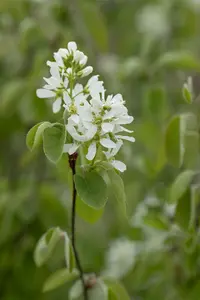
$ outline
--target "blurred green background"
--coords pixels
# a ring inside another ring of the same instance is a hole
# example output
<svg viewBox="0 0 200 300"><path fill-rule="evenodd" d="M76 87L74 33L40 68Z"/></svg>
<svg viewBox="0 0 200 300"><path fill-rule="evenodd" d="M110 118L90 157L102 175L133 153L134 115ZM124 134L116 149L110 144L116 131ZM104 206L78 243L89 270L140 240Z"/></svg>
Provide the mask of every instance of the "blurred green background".
<svg viewBox="0 0 200 300"><path fill-rule="evenodd" d="M35 91L43 84L42 77L49 75L46 63L57 49L66 47L69 41L76 41L79 47L89 58L89 62L104 81L108 93L122 93L129 109L129 114L134 116L133 130L136 140L135 144L127 143L121 154L121 158L129 167L123 176L127 197L129 223L124 219L114 199L110 199L100 220L94 223L95 216L79 207L79 213L84 218L89 214L90 224L78 216L77 221L77 238L79 251L85 272L105 273L122 280L133 300L153 300L157 299L170 300L199 300L200 290L200 253L198 235L198 212L197 214L195 231L190 232L174 223L174 205L168 205L169 188L180 171L179 166L170 164L166 155L165 143L167 125L174 114L191 112L198 117L199 107L198 95L200 91L200 79L198 73L200 69L200 0L41 0L0 0L0 7L0 300L20 300L31 299L44 300L67 299L69 284L51 292L42 294L42 287L46 278L58 268L64 266L63 255L58 253L46 267L36 268L33 259L34 248L39 237L51 226L58 226L70 232L70 209L71 202L70 175L65 157L56 167L47 161L41 150L30 154L25 145L26 132L36 123L43 121L55 121L57 117L51 110L51 100L37 99ZM187 145L181 170L190 169L199 170L199 142L198 135L188 135ZM182 94L182 87L189 74L193 77L196 100L192 106L185 103ZM172 146L176 143L176 135L169 140Z"/></svg>

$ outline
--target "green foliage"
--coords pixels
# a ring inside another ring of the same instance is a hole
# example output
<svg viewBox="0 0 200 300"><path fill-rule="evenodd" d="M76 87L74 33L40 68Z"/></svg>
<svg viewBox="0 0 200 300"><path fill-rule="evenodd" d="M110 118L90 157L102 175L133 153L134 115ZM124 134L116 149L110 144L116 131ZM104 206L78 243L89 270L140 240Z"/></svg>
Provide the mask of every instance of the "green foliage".
<svg viewBox="0 0 200 300"><path fill-rule="evenodd" d="M77 278L78 276L78 271L74 269L73 272L70 272L66 269L61 269L59 270L58 270L47 278L47 279L44 284L43 288L43 292L48 292L57 288L64 284Z"/></svg>
<svg viewBox="0 0 200 300"><path fill-rule="evenodd" d="M87 172L83 175L85 176L78 175L80 174L75 175L75 183L77 191L81 199L89 206L90 206L95 209L101 209L105 204L107 200L107 187L105 182L101 176L97 173L97 172L93 171L91 172Z"/></svg>
<svg viewBox="0 0 200 300"><path fill-rule="evenodd" d="M44 152L46 156L51 162L56 163L58 162L62 155L63 151L63 149L66 137L66 131L64 127L64 125L59 124L55 124L50 127L48 127L44 130L43 135L43 144Z"/></svg>

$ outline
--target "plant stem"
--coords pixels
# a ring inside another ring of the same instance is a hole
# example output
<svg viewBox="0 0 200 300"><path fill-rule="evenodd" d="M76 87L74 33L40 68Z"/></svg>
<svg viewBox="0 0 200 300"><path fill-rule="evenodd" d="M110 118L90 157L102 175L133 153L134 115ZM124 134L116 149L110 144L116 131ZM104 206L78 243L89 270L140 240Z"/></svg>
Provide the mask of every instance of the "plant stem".
<svg viewBox="0 0 200 300"><path fill-rule="evenodd" d="M81 282L82 280L83 290L84 300L88 300L88 297L87 288L85 284L84 277L84 273L81 264L80 260L76 247L76 199L77 193L75 185L74 176L76 173L76 162L78 154L77 153L73 153L75 154L69 155L69 164L72 171L73 178L73 182L72 201L72 209L71 222L72 238L71 240L74 254L77 268L78 268L80 276Z"/></svg>

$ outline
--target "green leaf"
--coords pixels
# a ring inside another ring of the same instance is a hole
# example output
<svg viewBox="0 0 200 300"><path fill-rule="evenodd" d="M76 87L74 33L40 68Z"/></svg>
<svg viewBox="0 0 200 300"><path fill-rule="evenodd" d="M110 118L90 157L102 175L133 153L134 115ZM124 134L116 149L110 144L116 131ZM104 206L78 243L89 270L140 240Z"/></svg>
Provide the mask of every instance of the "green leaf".
<svg viewBox="0 0 200 300"><path fill-rule="evenodd" d="M189 88L187 84L184 84L183 87L183 91L182 89L183 96L186 102L190 104L193 102L193 96L192 92Z"/></svg>
<svg viewBox="0 0 200 300"><path fill-rule="evenodd" d="M152 227L159 230L163 230L165 231L169 230L169 225L166 219L165 219L161 217L155 216L155 217L147 215L148 216L144 216L143 219L145 225Z"/></svg>
<svg viewBox="0 0 200 300"><path fill-rule="evenodd" d="M174 69L194 70L200 70L200 65L199 61L192 53L180 51L172 51L164 54L160 57L157 63L157 66L161 68L162 67Z"/></svg>
<svg viewBox="0 0 200 300"><path fill-rule="evenodd" d="M178 175L171 187L170 192L170 202L173 203L177 203L177 201L181 198L188 188L194 176L195 172L190 170L186 170Z"/></svg>
<svg viewBox="0 0 200 300"><path fill-rule="evenodd" d="M103 280L107 286L109 290L109 296L108 300L126 300L130 300L130 298L126 290L122 284L116 280L108 278L103 278Z"/></svg>
<svg viewBox="0 0 200 300"><path fill-rule="evenodd" d="M149 88L147 90L145 94L145 108L144 108L147 114L147 116L149 115L153 117L155 119L162 120L166 117L167 113L166 93L165 89L161 86L156 85Z"/></svg>
<svg viewBox="0 0 200 300"><path fill-rule="evenodd" d="M108 170L107 173L109 178L110 184L109 183L111 191L113 194L115 198L120 206L121 209L125 216L126 214L126 197L124 189L124 184L122 178L118 175L114 169L112 170Z"/></svg>
<svg viewBox="0 0 200 300"><path fill-rule="evenodd" d="M183 161L184 151L183 141L185 130L185 118L182 116L176 116L171 119L171 120L166 130L165 137L165 148L166 156L169 162L170 163L176 167L180 167L181 166Z"/></svg>
<svg viewBox="0 0 200 300"><path fill-rule="evenodd" d="M78 280L78 282L77 280L71 288L69 292L69 300L83 300L83 288L81 280Z"/></svg>
<svg viewBox="0 0 200 300"><path fill-rule="evenodd" d="M62 155L63 151L63 149L66 137L66 133L65 126L60 124L54 124L53 126L45 129L43 133L43 144L44 152L46 156L51 162L56 163L58 162Z"/></svg>
<svg viewBox="0 0 200 300"><path fill-rule="evenodd" d="M49 122L42 122L35 125L35 126L30 129L27 135L26 140L26 144L28 148L32 151L33 150L38 146L40 145L42 141L42 137L43 131L47 128L51 126L51 123Z"/></svg>
<svg viewBox="0 0 200 300"><path fill-rule="evenodd" d="M192 209L191 200L191 195L189 187L184 194L179 198L178 203L176 209L175 218L175 222L184 230L188 230L188 229L190 225Z"/></svg>
<svg viewBox="0 0 200 300"><path fill-rule="evenodd" d="M98 221L101 217L104 211L104 209L103 208L98 210L95 209L90 206L89 206L84 202L79 198L81 197L77 197L76 204L77 213L82 219L91 224L92 224Z"/></svg>
<svg viewBox="0 0 200 300"><path fill-rule="evenodd" d="M187 168L194 168L198 165L199 159L199 133L195 131L189 131L185 133L184 144L185 151L184 154L184 166Z"/></svg>
<svg viewBox="0 0 200 300"><path fill-rule="evenodd" d="M56 228L52 228L47 231L40 239L37 244L34 253L34 258L35 262L38 267L42 266L51 256L58 242L61 238L62 234L62 232L57 226Z"/></svg>
<svg viewBox="0 0 200 300"><path fill-rule="evenodd" d="M108 300L108 291L107 287L103 281L99 279L98 279L95 285L90 289L89 290L88 292L89 300Z"/></svg>
<svg viewBox="0 0 200 300"><path fill-rule="evenodd" d="M101 176L96 172L94 171L90 171L92 172L86 172L84 177L77 174L74 179L75 179L75 183L77 191L80 197L87 205L92 207L95 209L101 209L105 204L107 200L107 187L105 182Z"/></svg>
<svg viewBox="0 0 200 300"><path fill-rule="evenodd" d="M67 268L70 272L72 272L75 266L75 260L73 251L72 247L71 242L66 232L63 232L64 242L64 250L65 260Z"/></svg>
<svg viewBox="0 0 200 300"><path fill-rule="evenodd" d="M78 278L79 274L77 270L74 269L73 272L69 272L69 270L65 269L61 269L55 272L56 273L51 274L45 282L43 286L43 292L47 292L55 289L64 284L77 278Z"/></svg>

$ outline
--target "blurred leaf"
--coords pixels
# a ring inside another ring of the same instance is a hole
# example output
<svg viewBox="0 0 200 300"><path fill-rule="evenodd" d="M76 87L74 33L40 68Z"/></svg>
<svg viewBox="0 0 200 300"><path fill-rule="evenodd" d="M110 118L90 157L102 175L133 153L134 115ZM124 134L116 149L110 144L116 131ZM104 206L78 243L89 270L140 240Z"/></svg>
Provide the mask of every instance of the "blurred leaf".
<svg viewBox="0 0 200 300"><path fill-rule="evenodd" d="M81 218L87 222L88 222L92 224L96 222L101 218L104 211L104 209L101 209L97 210L92 208L92 207L87 205L86 203L82 201L80 197L77 197L76 204L77 213Z"/></svg>
<svg viewBox="0 0 200 300"><path fill-rule="evenodd" d="M35 262L38 267L42 266L50 257L58 242L61 238L61 231L57 226L56 228L52 228L47 231L40 239L37 244L34 253L34 258Z"/></svg>
<svg viewBox="0 0 200 300"><path fill-rule="evenodd" d="M66 232L63 232L64 244L64 251L66 266L69 272L73 272L73 271L75 267L75 260L74 253L72 247L71 242Z"/></svg>
<svg viewBox="0 0 200 300"><path fill-rule="evenodd" d="M162 218L161 216L159 217L160 216L155 217L148 215L146 216L144 216L143 219L145 225L152 227L159 230L163 230L165 231L169 230L169 225L167 219Z"/></svg>
<svg viewBox="0 0 200 300"><path fill-rule="evenodd" d="M82 0L83 1L79 1L79 6L80 4L82 14L84 19L84 23L86 24L87 28L90 33L93 40L95 41L96 45L100 51L102 51L106 52L108 49L108 35L103 14L102 14L100 8L99 10L98 2L93 2L87 3L86 1Z"/></svg>
<svg viewBox="0 0 200 300"><path fill-rule="evenodd" d="M84 176L85 177L83 177L79 175L75 175L75 183L77 191L81 199L89 206L90 206L95 209L100 209L106 204L107 198L107 187L105 182L101 176L97 173L97 172L94 171L90 172L86 172Z"/></svg>
<svg viewBox="0 0 200 300"><path fill-rule="evenodd" d="M191 203L191 195L189 187L184 194L179 198L178 203L176 209L175 218L175 222L184 230L188 230L190 224L192 208Z"/></svg>
<svg viewBox="0 0 200 300"><path fill-rule="evenodd" d="M166 117L167 113L166 93L165 88L164 90L163 86L157 86L159 85L155 86L152 86L147 89L145 97L145 109L147 112L147 114L153 116L155 119L162 120Z"/></svg>
<svg viewBox="0 0 200 300"><path fill-rule="evenodd" d="M198 59L191 53L180 51L173 51L171 52L167 52L165 53L158 59L157 64L158 67L170 68L175 69L194 70L200 71L200 64Z"/></svg>
<svg viewBox="0 0 200 300"><path fill-rule="evenodd" d="M169 162L170 163L176 167L180 167L182 165L184 152L183 142L183 138L185 133L185 121L183 117L184 116L179 115L172 118L166 130L165 137L165 150L167 158Z"/></svg>
<svg viewBox="0 0 200 300"><path fill-rule="evenodd" d="M193 88L192 77L189 77L187 81L187 83L184 83L182 93L183 91L183 96L186 102L190 104L193 102Z"/></svg>
<svg viewBox="0 0 200 300"><path fill-rule="evenodd" d="M184 166L187 168L194 168L196 169L197 164L198 166L199 158L199 141L200 143L199 137L199 133L194 131L189 131L185 133L184 146L185 146L184 159Z"/></svg>
<svg viewBox="0 0 200 300"><path fill-rule="evenodd" d="M42 141L42 139L43 131L47 128L51 126L51 123L49 122L42 122L35 125L35 126L30 129L27 135L26 140L26 144L30 151L34 150Z"/></svg>
<svg viewBox="0 0 200 300"><path fill-rule="evenodd" d="M110 182L110 186L109 187L112 193L117 201L120 208L123 214L126 215L126 197L124 189L124 184L122 178L117 174L115 170L108 170L107 173L109 177Z"/></svg>
<svg viewBox="0 0 200 300"><path fill-rule="evenodd" d="M130 298L126 290L123 285L119 282L115 280L108 278L103 278L104 281L108 288L111 293L109 291L109 296L108 300L122 300L120 299L126 300L130 300Z"/></svg>
<svg viewBox="0 0 200 300"><path fill-rule="evenodd" d="M76 282L75 283L71 288L69 292L69 300L83 300L83 288L82 283L80 280Z"/></svg>
<svg viewBox="0 0 200 300"><path fill-rule="evenodd" d="M44 152L46 156L51 162L56 163L58 162L61 157L63 153L63 149L65 141L66 135L66 133L65 126L60 124L55 124L51 126L53 127L46 128L43 133L43 144Z"/></svg>
<svg viewBox="0 0 200 300"><path fill-rule="evenodd" d="M187 296L189 298L187 299L194 300L199 300L200 290L200 281L198 280L196 281L194 286L190 288L190 290Z"/></svg>
<svg viewBox="0 0 200 300"><path fill-rule="evenodd" d="M177 178L175 180L171 187L170 192L170 202L173 203L177 203L177 202L183 195L189 187L190 184L194 176L195 172L190 170L186 170L179 174Z"/></svg>
<svg viewBox="0 0 200 300"><path fill-rule="evenodd" d="M74 269L73 272L70 272L66 269L61 269L55 272L56 273L51 274L45 282L43 288L43 292L47 292L55 289L64 284L77 278L79 274L77 270Z"/></svg>

